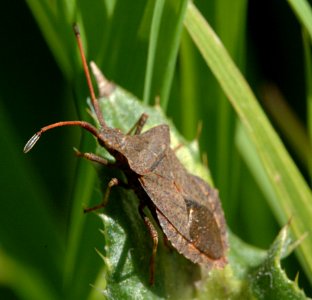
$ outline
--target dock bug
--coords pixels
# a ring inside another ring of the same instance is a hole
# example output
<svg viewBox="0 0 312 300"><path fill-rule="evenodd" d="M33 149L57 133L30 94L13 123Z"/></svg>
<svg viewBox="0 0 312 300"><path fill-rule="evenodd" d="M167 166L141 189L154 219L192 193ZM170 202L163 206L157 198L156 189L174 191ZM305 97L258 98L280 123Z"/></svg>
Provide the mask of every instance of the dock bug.
<svg viewBox="0 0 312 300"><path fill-rule="evenodd" d="M174 150L170 148L170 135L169 126L164 124L156 126L142 133L143 127L147 119L147 115L143 114L127 134L122 133L119 129L107 126L95 95L81 41L78 27L74 26L75 33L91 97L92 104L100 129L85 121L64 121L51 124L40 129L26 144L24 148L25 153L30 151L44 132L57 127L66 126L79 126L88 131L97 139L98 143L108 151L115 159L115 163L110 162L104 158L92 153L82 153L76 150L77 155L100 164L122 170L126 176L127 182L123 182L115 178L111 179L106 190L102 203L94 207L85 209L84 212L89 212L104 207L107 202L111 188L118 185L134 190L139 200L139 212L153 240L153 249L150 261L150 283L154 284L154 263L158 242L158 234L153 224L144 212L144 207L148 208L165 235L175 249L193 262L202 265L208 269L224 267L227 262L226 256L227 244L226 224L217 191L200 178L189 173L177 158ZM100 96L104 95L109 96L113 89L113 85L105 79L94 63L91 66L99 86Z"/></svg>

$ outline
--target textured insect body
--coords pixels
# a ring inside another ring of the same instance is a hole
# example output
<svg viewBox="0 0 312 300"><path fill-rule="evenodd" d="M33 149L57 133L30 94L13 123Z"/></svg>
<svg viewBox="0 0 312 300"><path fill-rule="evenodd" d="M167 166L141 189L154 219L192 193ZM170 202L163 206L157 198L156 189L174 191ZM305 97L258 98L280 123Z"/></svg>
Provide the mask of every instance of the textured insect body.
<svg viewBox="0 0 312 300"><path fill-rule="evenodd" d="M183 166L177 158L173 150L168 148L164 157L153 171L139 179L143 187L155 206L158 219L163 231L174 247L182 254L193 262L202 264L209 268L216 267L222 267L226 264L225 252L227 248L225 224L224 218L217 191L211 188L208 184L198 177L190 174Z"/></svg>
<svg viewBox="0 0 312 300"><path fill-rule="evenodd" d="M82 121L67 121L55 123L42 128L25 145L24 152L29 152L43 133L48 130L62 126L79 126L87 130L96 137L100 145L106 149L115 159L116 163L111 163L102 157L92 153L82 153L77 150L77 155L98 163L123 170L127 179L126 183L114 178L110 181L102 203L94 207L85 209L85 213L105 206L108 200L110 190L113 186L120 185L134 190L140 200L139 209L140 214L153 240L153 251L150 263L150 282L154 283L154 262L158 241L158 235L152 223L144 213L144 207L148 207L152 214L157 220L165 235L174 247L187 258L208 268L223 267L226 263L227 239L225 221L217 191L212 188L200 178L189 173L177 158L174 150L170 149L170 130L166 124L156 126L142 133L142 129L147 119L147 115L143 114L127 135L117 129L109 127L105 122L97 100L95 97L88 69L82 48L79 32L76 26L75 31L91 96L92 104L96 118L100 126L99 130L89 123ZM90 65L98 83L100 96L109 96L114 87L105 78L94 63Z"/></svg>

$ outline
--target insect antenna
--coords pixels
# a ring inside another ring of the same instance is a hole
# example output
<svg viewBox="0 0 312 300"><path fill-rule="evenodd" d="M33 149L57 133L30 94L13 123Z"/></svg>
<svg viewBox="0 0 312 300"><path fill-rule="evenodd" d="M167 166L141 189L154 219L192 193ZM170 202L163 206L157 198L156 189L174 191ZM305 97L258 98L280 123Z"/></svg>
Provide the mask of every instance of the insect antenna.
<svg viewBox="0 0 312 300"><path fill-rule="evenodd" d="M92 105L94 109L96 115L101 127L107 127L106 123L105 122L101 111L99 105L97 98L95 96L94 89L92 83L90 74L84 51L80 34L79 28L77 24L74 24L73 27L78 46L83 66L83 67L87 82L91 98Z"/></svg>
<svg viewBox="0 0 312 300"><path fill-rule="evenodd" d="M39 139L43 133L51 129L59 127L68 126L79 126L88 131L97 138L100 139L100 135L98 130L94 126L87 122L81 121L62 121L60 122L54 123L46 126L42 128L30 138L23 149L24 153L28 152L32 149ZM90 93L92 104L101 127L107 127L100 110L99 104L95 96L94 90L92 84L89 70L86 61L85 55L83 50L82 43L78 26L75 23L74 30L82 62Z"/></svg>
<svg viewBox="0 0 312 300"><path fill-rule="evenodd" d="M97 129L89 123L88 122L80 121L62 121L60 122L54 123L46 126L42 128L35 134L30 138L23 149L24 153L28 153L34 146L37 142L43 133L51 129L59 127L68 126L79 126L88 131L93 135L98 138L99 138L99 134Z"/></svg>

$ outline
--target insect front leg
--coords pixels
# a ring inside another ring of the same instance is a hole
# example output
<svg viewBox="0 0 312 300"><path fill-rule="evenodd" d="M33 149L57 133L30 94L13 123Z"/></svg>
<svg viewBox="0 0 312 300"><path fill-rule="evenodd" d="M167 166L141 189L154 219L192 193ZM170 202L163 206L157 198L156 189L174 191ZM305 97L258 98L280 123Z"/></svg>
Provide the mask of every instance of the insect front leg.
<svg viewBox="0 0 312 300"><path fill-rule="evenodd" d="M109 167L112 167L116 164L110 162L102 157L93 153L85 152L83 153L78 150L79 149L74 148L75 154L79 157L85 158L86 159Z"/></svg>
<svg viewBox="0 0 312 300"><path fill-rule="evenodd" d="M129 131L127 134L130 135L134 130L134 135L136 135L140 134L148 118L148 115L145 113L143 113L138 120L134 125Z"/></svg>
<svg viewBox="0 0 312 300"><path fill-rule="evenodd" d="M112 188L112 187L116 186L120 184L119 180L116 178L112 178L109 182L103 198L102 202L99 204L95 206L88 208L86 208L83 210L85 214L86 213L97 210L101 208L103 208L107 205L109 197L110 192Z"/></svg>
<svg viewBox="0 0 312 300"><path fill-rule="evenodd" d="M150 277L149 282L152 286L154 284L155 264L155 259L157 251L158 241L158 235L157 231L150 220L146 215L144 212L144 209L145 205L142 201L139 206L139 212L148 230L153 242L153 246L152 253L150 260Z"/></svg>

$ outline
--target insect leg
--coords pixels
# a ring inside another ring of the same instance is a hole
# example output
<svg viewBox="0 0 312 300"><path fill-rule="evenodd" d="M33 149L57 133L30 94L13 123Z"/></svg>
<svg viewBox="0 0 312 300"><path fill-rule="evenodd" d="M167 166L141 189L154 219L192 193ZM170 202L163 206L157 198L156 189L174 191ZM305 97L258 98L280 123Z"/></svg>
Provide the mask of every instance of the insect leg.
<svg viewBox="0 0 312 300"><path fill-rule="evenodd" d="M154 284L155 264L155 259L157 251L158 241L158 235L157 231L150 220L146 215L143 210L145 206L145 205L142 201L139 206L139 212L146 226L153 241L153 246L152 255L150 259L150 278L149 282L152 286Z"/></svg>
<svg viewBox="0 0 312 300"><path fill-rule="evenodd" d="M129 131L127 134L130 135L134 130L134 135L136 135L140 134L148 118L148 115L145 113L143 113L138 120L134 125Z"/></svg>
<svg viewBox="0 0 312 300"><path fill-rule="evenodd" d="M169 240L165 234L163 236L163 242L165 247L170 251L172 250L172 246Z"/></svg>
<svg viewBox="0 0 312 300"><path fill-rule="evenodd" d="M95 206L89 208L85 208L84 211L84 213L86 213L97 210L101 208L104 208L107 204L110 192L112 188L113 187L119 185L119 180L116 178L112 178L109 182L103 198L103 201L99 204Z"/></svg>
<svg viewBox="0 0 312 300"><path fill-rule="evenodd" d="M93 153L85 152L83 153L78 150L79 149L74 148L75 154L79 157L85 158L86 159L106 166L111 167L115 166L115 164L110 162L102 157Z"/></svg>

